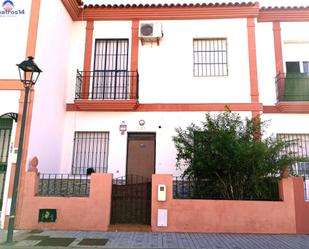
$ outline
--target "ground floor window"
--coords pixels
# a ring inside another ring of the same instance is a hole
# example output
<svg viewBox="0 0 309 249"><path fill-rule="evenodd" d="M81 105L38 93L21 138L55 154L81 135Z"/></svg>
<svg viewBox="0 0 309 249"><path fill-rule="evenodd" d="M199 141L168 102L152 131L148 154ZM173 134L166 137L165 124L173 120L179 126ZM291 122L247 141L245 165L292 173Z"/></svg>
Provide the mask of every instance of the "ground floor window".
<svg viewBox="0 0 309 249"><path fill-rule="evenodd" d="M278 138L283 140L286 141L291 141L292 145L287 148L286 149L287 152L292 152L296 155L294 156L303 157L309 157L309 134L277 134ZM298 161L292 165L292 173L304 177L304 199L309 202L309 162L303 161Z"/></svg>
<svg viewBox="0 0 309 249"><path fill-rule="evenodd" d="M285 141L291 141L292 145L287 148L286 149L287 152L291 152L295 154L295 156L300 157L309 157L309 134L277 134L278 138ZM309 162L304 162L298 161L300 162L296 162L293 166L293 170L295 174L305 175L309 176Z"/></svg>
<svg viewBox="0 0 309 249"><path fill-rule="evenodd" d="M109 136L109 132L92 132L76 131L74 137L73 159L72 162L72 174L85 174L90 171L94 170L96 172L107 172L108 166L108 154Z"/></svg>
<svg viewBox="0 0 309 249"><path fill-rule="evenodd" d="M13 119L5 118L0 118L0 211L2 206L3 200L3 195L5 183L5 178L7 167L9 151L11 135L11 132L13 123Z"/></svg>

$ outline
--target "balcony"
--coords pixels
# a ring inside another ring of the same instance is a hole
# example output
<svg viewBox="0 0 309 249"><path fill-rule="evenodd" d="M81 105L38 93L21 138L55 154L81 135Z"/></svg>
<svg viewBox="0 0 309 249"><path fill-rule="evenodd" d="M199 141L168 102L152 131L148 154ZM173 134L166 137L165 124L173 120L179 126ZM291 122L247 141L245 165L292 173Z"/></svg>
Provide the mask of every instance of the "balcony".
<svg viewBox="0 0 309 249"><path fill-rule="evenodd" d="M138 71L130 71L122 70L118 71L114 70L78 71L77 72L75 96L74 104L77 110L87 111L127 111L136 109L138 101Z"/></svg>
<svg viewBox="0 0 309 249"><path fill-rule="evenodd" d="M277 105L276 106L280 112L293 113L309 113L309 75L305 73L289 73L285 74L281 73L276 76Z"/></svg>
<svg viewBox="0 0 309 249"><path fill-rule="evenodd" d="M304 73L291 73L285 74L281 73L276 76L277 97L278 101L278 102L283 101L309 101L309 75Z"/></svg>

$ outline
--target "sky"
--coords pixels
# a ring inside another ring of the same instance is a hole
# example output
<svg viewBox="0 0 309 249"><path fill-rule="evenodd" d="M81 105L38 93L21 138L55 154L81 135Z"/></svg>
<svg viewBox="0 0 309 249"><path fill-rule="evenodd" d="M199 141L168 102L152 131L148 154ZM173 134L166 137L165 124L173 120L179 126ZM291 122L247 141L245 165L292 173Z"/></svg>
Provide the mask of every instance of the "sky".
<svg viewBox="0 0 309 249"><path fill-rule="evenodd" d="M169 3L213 3L220 2L218 3L237 2L250 2L250 1L242 0L237 1L231 0L84 0L82 1L86 4L140 4L140 3L144 4L148 3L149 4L157 4L162 3L160 4ZM264 7L271 6L309 6L309 0L257 0L260 4L260 6L266 6ZM251 1L252 2L256 2L255 0L251 0Z"/></svg>

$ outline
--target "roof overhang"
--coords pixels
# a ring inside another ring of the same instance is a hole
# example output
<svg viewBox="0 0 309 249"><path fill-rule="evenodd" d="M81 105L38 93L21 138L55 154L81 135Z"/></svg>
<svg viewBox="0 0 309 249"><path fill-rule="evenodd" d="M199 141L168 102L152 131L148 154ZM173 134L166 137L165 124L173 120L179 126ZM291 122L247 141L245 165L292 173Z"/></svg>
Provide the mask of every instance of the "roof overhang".
<svg viewBox="0 0 309 249"><path fill-rule="evenodd" d="M305 21L309 21L309 6L307 7L277 7L261 8L260 11L258 18L258 22L271 22L275 21L282 22L286 22Z"/></svg>
<svg viewBox="0 0 309 249"><path fill-rule="evenodd" d="M136 19L143 20L176 20L194 19L237 18L257 17L259 13L259 2L251 3L253 2L245 3L231 3L187 4L143 4L135 5L137 4L103 5L85 5L79 0L62 0L63 3L73 20L132 20Z"/></svg>

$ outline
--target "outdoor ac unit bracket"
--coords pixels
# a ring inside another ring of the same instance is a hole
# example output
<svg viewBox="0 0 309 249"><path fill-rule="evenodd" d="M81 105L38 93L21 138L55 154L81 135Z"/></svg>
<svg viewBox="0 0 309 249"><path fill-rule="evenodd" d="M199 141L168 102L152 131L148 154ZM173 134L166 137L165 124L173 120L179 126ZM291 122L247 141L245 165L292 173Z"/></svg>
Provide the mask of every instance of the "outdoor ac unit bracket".
<svg viewBox="0 0 309 249"><path fill-rule="evenodd" d="M139 32L139 38L141 41L142 45L143 45L147 42L151 42L151 43L155 42L159 47L160 41L160 40L163 36L162 25L159 23L143 23L140 25Z"/></svg>

